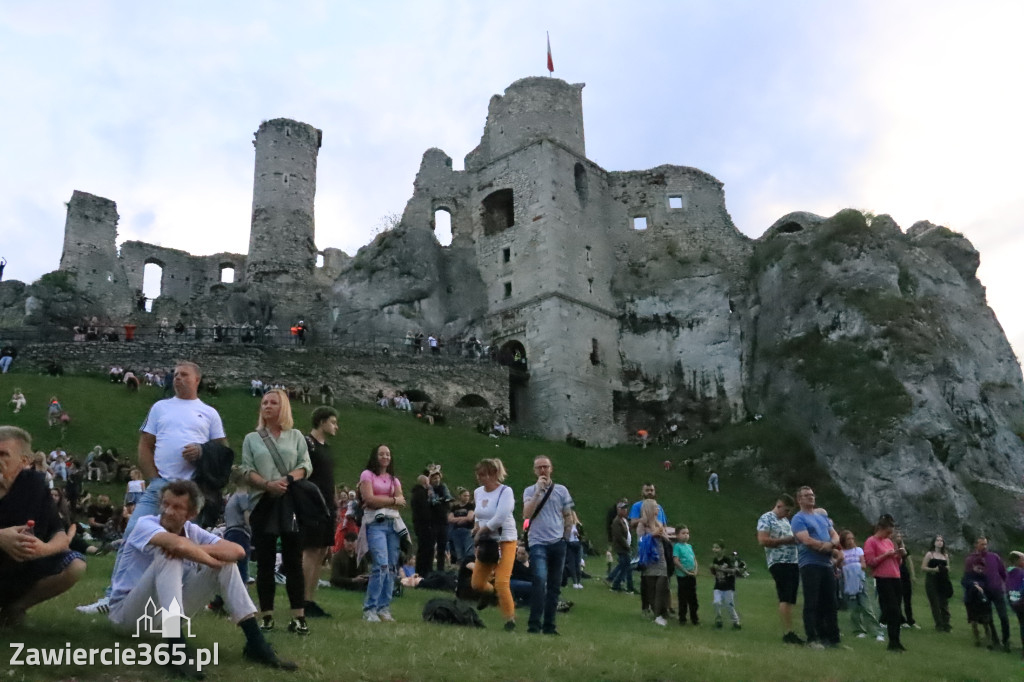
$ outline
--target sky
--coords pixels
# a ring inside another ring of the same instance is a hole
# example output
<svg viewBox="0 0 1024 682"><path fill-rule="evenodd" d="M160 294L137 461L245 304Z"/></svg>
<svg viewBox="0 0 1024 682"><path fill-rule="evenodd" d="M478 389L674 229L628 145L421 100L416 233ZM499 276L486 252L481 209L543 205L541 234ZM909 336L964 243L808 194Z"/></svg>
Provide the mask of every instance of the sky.
<svg viewBox="0 0 1024 682"><path fill-rule="evenodd" d="M545 33L550 33L556 78L582 83L587 156L606 170L639 170L667 163L697 167L724 182L727 207L738 228L755 239L780 217L798 209L828 216L847 206L891 215L904 230L927 219L965 234L982 255L979 279L1018 356L1024 355L1024 311L1014 298L1024 254L1024 50L1024 2L875 0L841 3L776 0L610 2L606 0L353 2L320 0L141 3L126 1L0 2L0 255L9 261L3 277L31 282L60 264L65 204L76 189L115 200L120 214L119 241L137 239L200 254L247 251L252 198L253 134L263 120L286 116L322 129L315 216L317 245L353 252L370 240L386 215L402 213L424 150L437 146L452 156L455 169L479 142L490 97L521 77L547 75Z"/></svg>

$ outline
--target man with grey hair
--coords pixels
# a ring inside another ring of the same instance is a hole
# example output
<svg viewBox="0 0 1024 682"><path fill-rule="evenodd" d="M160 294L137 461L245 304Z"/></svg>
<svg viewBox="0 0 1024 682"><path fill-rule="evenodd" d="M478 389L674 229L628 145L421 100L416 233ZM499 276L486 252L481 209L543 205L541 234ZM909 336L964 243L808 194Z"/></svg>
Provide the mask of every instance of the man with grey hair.
<svg viewBox="0 0 1024 682"><path fill-rule="evenodd" d="M168 481L180 479L191 480L195 474L196 463L201 456L203 444L213 441L227 445L227 439L221 418L215 409L198 399L198 388L202 376L200 368L194 362L182 361L176 365L173 378L174 397L155 402L141 427L138 448L138 465L147 481L146 489L127 524L123 537L130 534L140 517L160 514L161 491ZM106 596L93 604L76 607L81 613L105 613L108 609L109 587ZM114 571L120 558L119 552Z"/></svg>
<svg viewBox="0 0 1024 682"><path fill-rule="evenodd" d="M0 630L18 625L29 608L63 593L75 584L85 572L86 565L81 555L68 550L70 539L64 529L42 472L27 466L32 451L30 435L22 429L12 426L0 426Z"/></svg>
<svg viewBox="0 0 1024 682"><path fill-rule="evenodd" d="M191 522L197 515L201 494L193 481L179 479L168 482L162 487L160 513L140 518L131 533L126 534L120 561L114 571L109 619L120 631L131 632L134 627L137 636L147 622L146 616L155 605L160 624L150 621L150 634L160 633L170 643L173 652L187 654L181 623L183 617L190 619L218 592L222 595L228 615L242 631L247 641L242 655L248 660L277 669L292 671L298 668L293 662L281 660L265 639L256 621L257 609L250 597L236 563L245 557L245 550L239 545L216 536ZM168 663L174 673L187 678L203 679L201 669L189 658Z"/></svg>
<svg viewBox="0 0 1024 682"><path fill-rule="evenodd" d="M530 521L528 528L530 566L533 576L528 632L558 635L555 624L556 613L567 548L567 539L572 528L574 503L565 485L553 483L551 476L553 469L550 458L542 455L534 459L534 471L537 476L536 483L526 488L523 494L523 516Z"/></svg>

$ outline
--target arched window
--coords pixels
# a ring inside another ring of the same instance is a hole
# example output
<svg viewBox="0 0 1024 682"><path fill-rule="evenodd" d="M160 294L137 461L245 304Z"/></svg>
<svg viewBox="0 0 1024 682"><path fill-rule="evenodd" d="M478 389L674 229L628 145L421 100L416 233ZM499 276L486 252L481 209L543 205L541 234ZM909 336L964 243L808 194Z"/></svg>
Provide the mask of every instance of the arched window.
<svg viewBox="0 0 1024 682"><path fill-rule="evenodd" d="M451 214L448 209L441 208L434 211L434 234L441 246L445 247L451 245L453 237Z"/></svg>
<svg viewBox="0 0 1024 682"><path fill-rule="evenodd" d="M146 301L145 308L146 312L151 312L153 303L162 293L163 264L158 261L150 259L146 261L144 268L143 291Z"/></svg>
<svg viewBox="0 0 1024 682"><path fill-rule="evenodd" d="M220 265L220 272L219 281L222 283L233 283L235 280L235 269L233 265L229 264Z"/></svg>
<svg viewBox="0 0 1024 682"><path fill-rule="evenodd" d="M576 162L574 169L574 173L575 189L581 205L586 205L589 191L588 186L588 177L585 169L582 163Z"/></svg>

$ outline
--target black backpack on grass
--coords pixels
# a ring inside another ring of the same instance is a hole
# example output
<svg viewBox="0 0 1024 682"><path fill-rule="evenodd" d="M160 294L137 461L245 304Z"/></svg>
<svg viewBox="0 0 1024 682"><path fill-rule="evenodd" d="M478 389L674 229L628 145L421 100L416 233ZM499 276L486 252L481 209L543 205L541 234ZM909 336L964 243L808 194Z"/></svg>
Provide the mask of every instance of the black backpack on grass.
<svg viewBox="0 0 1024 682"><path fill-rule="evenodd" d="M481 628L485 627L474 608L465 602L453 599L443 598L435 598L427 602L423 609L422 618L427 622L477 627Z"/></svg>

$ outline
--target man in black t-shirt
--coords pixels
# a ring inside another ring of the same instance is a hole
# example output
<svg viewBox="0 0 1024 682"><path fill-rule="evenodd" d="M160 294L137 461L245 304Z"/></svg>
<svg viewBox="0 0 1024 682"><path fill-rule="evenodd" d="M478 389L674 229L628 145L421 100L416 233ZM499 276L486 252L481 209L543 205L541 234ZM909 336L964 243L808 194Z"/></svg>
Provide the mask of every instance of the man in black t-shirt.
<svg viewBox="0 0 1024 682"><path fill-rule="evenodd" d="M29 608L65 592L77 582L85 572L86 566L82 556L68 550L69 539L64 530L43 474L25 466L32 452L30 434L17 427L0 425L0 630L18 625Z"/></svg>
<svg viewBox="0 0 1024 682"><path fill-rule="evenodd" d="M310 617L331 617L313 600L319 581L321 568L325 560L329 548L333 546L337 513L334 490L334 464L333 455L326 441L327 437L336 435L338 430L338 416L335 408L324 406L314 409L312 416L312 430L306 438L310 459L313 469L307 479L319 488L327 505L333 523L317 532L304 532L302 537L303 555L303 568L305 583L305 616Z"/></svg>

